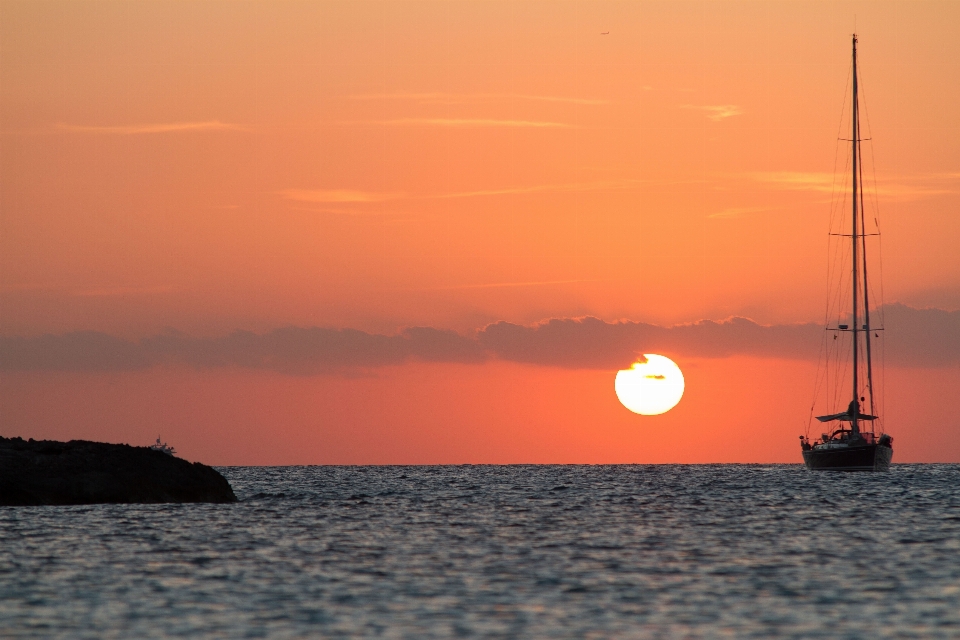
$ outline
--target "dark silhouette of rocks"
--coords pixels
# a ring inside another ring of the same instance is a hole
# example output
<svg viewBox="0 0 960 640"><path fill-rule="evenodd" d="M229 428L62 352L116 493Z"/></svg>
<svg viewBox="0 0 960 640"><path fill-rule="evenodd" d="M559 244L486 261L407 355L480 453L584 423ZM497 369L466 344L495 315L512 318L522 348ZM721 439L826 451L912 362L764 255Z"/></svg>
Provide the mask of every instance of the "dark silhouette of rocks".
<svg viewBox="0 0 960 640"><path fill-rule="evenodd" d="M0 505L10 506L95 504L100 503L174 503L197 502L227 503L237 500L227 480L215 470L200 463L192 463L149 448L78 440L68 442L27 440L0 437Z"/></svg>

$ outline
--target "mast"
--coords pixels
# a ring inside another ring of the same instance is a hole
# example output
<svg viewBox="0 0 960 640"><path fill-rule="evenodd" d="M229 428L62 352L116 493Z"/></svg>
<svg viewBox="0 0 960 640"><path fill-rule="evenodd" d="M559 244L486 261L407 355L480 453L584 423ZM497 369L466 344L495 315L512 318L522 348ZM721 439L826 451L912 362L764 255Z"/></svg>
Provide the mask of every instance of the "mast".
<svg viewBox="0 0 960 640"><path fill-rule="evenodd" d="M852 308L853 388L853 407L859 406L858 399L859 392L858 384L858 232L857 215L858 211L857 188L858 170L857 161L858 139L858 101L856 33L852 39L852 76L853 80L852 95L852 185L853 189L852 194ZM851 428L853 436L859 434L859 427L856 412L851 415Z"/></svg>

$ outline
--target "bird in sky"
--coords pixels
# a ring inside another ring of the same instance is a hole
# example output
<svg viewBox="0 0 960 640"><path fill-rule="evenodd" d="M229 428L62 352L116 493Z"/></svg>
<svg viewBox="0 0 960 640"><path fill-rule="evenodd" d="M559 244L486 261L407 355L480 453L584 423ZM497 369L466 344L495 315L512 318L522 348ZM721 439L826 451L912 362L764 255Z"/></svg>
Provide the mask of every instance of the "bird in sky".
<svg viewBox="0 0 960 640"><path fill-rule="evenodd" d="M600 35L609 35L610 32L608 31L606 32L601 32Z"/></svg>

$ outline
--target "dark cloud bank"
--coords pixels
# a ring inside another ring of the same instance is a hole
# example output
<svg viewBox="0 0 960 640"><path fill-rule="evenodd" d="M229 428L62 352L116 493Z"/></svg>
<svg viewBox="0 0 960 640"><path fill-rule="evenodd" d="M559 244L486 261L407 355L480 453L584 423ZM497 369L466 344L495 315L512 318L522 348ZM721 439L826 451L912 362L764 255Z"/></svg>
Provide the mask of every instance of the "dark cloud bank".
<svg viewBox="0 0 960 640"><path fill-rule="evenodd" d="M413 327L391 336L346 329L310 328L281 328L262 335L240 331L219 338L194 338L181 333L168 333L133 342L93 331L34 337L0 337L0 371L128 371L160 366L188 366L198 368L241 367L301 375L355 371L413 361L460 363L477 363L495 359L563 368L618 369L629 367L639 353L656 352L668 355L717 358L738 355L805 360L816 359L825 333L821 325L809 324L764 326L742 318L664 327L636 322L607 322L592 317L577 319L553 319L530 327L499 321L470 336L428 327ZM960 311L916 309L896 304L885 306L885 363L896 366L960 366Z"/></svg>

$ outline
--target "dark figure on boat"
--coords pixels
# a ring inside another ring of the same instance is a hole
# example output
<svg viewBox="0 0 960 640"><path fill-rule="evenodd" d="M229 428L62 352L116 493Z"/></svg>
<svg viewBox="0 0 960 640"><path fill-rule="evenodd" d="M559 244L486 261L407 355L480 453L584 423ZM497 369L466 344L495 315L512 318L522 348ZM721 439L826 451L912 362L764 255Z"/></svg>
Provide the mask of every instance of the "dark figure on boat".
<svg viewBox="0 0 960 640"><path fill-rule="evenodd" d="M847 413L851 418L858 417L860 413L859 405L859 401L857 399L853 399L848 406Z"/></svg>

